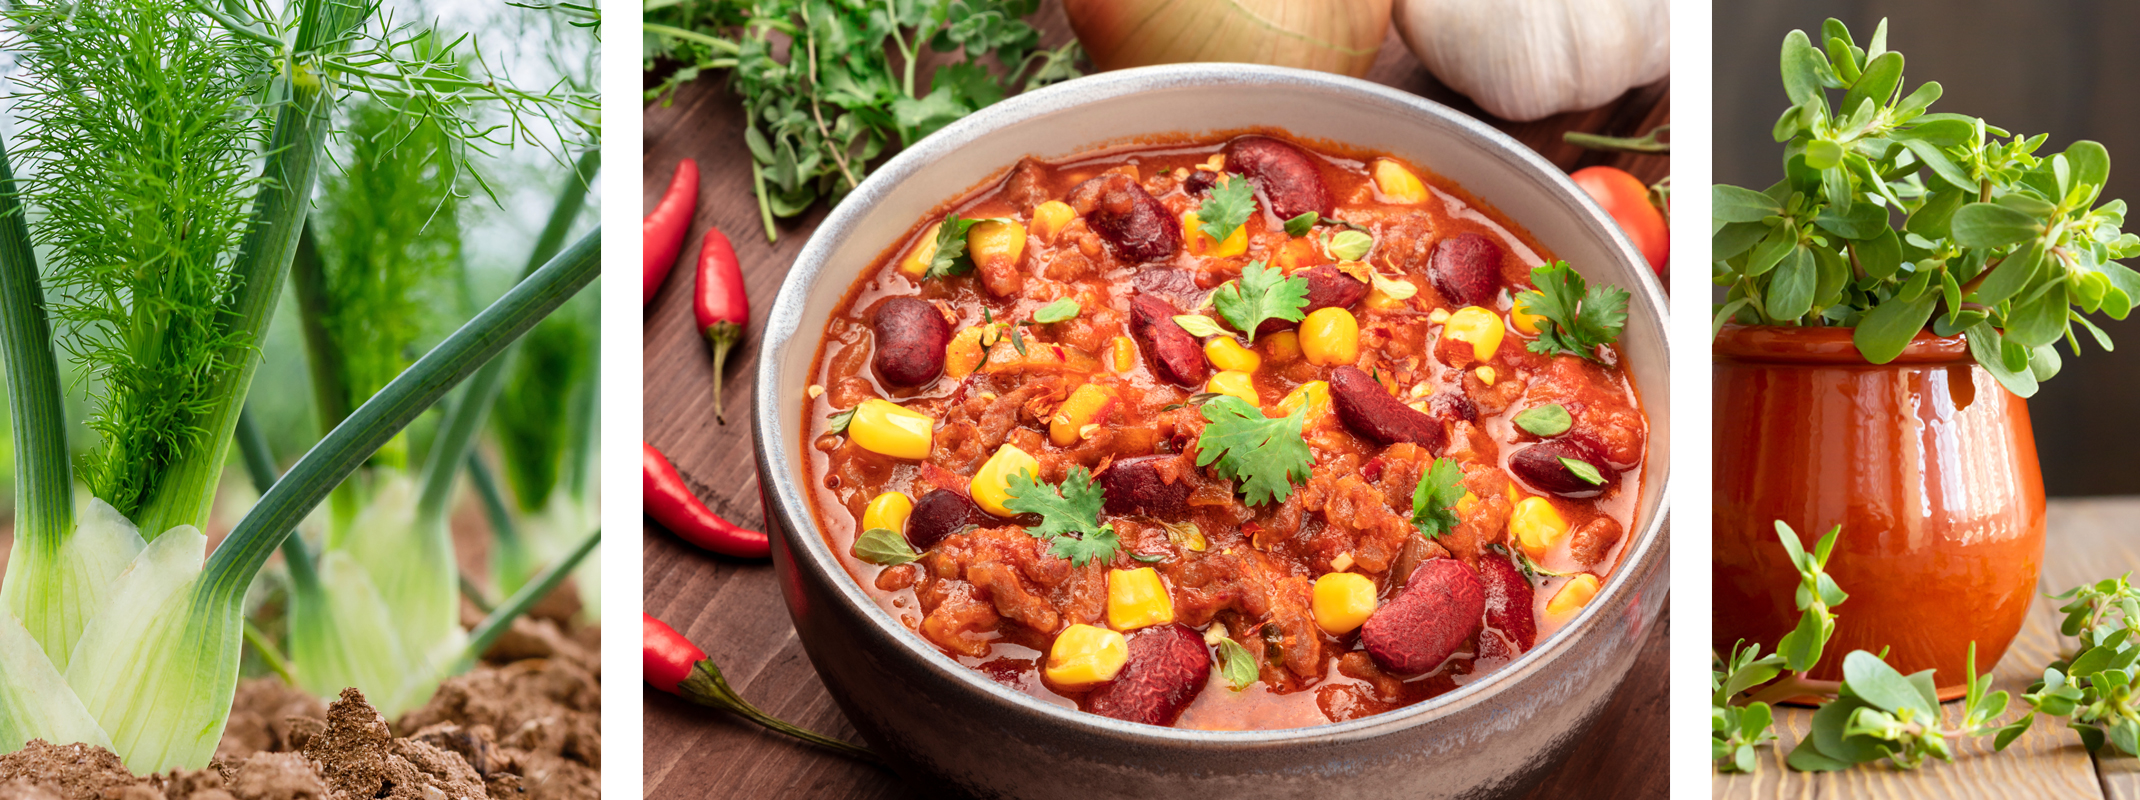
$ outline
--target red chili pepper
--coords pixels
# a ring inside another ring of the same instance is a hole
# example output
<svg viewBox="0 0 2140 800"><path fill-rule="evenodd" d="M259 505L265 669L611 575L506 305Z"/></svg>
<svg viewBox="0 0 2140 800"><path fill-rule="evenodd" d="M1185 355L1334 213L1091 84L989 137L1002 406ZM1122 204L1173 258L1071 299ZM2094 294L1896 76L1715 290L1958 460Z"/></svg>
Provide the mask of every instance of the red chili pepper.
<svg viewBox="0 0 2140 800"><path fill-rule="evenodd" d="M866 748L809 731L770 716L745 700L728 685L718 666L700 649L666 624L643 612L643 668L646 682L656 688L699 704L731 712L764 727L873 764L883 764L882 759Z"/></svg>
<svg viewBox="0 0 2140 800"><path fill-rule="evenodd" d="M680 537L703 548L722 554L743 558L763 558L769 556L769 539L765 533L742 528L716 515L693 494L668 458L652 445L643 442L644 500L645 513Z"/></svg>
<svg viewBox="0 0 2140 800"><path fill-rule="evenodd" d="M737 257L728 239L717 229L711 229L706 236L699 259L696 277L697 285L694 301L694 310L699 327L712 346L714 359L714 383L713 404L718 422L726 423L721 408L721 386L726 355L742 338L749 319L749 306Z"/></svg>
<svg viewBox="0 0 2140 800"><path fill-rule="evenodd" d="M650 302L672 268L677 259L695 213L699 186L699 171L694 159L686 158L681 161L662 200L643 220L644 287L642 304Z"/></svg>
<svg viewBox="0 0 2140 800"><path fill-rule="evenodd" d="M646 682L663 691L681 695L679 684L690 676L697 662L706 660L706 654L669 626L648 614L643 614L644 673Z"/></svg>

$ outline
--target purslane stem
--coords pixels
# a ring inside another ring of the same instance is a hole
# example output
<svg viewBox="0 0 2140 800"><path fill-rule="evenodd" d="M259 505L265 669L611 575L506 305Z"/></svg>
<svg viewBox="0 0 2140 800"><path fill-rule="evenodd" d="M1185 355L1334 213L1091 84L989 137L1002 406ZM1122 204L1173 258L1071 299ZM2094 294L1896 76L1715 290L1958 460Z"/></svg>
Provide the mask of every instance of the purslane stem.
<svg viewBox="0 0 2140 800"><path fill-rule="evenodd" d="M219 597L236 609L248 584L282 541L327 493L422 412L600 274L600 230L591 231L475 317L375 394L311 449L265 494L208 559L196 596Z"/></svg>

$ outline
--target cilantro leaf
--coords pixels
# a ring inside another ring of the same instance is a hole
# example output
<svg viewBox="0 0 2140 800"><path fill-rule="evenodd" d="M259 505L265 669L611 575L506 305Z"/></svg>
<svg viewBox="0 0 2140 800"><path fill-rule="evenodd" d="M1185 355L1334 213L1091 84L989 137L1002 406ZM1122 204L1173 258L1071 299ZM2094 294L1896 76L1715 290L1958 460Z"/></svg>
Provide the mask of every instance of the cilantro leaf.
<svg viewBox="0 0 2140 800"><path fill-rule="evenodd" d="M1248 220L1255 208L1253 189L1249 182L1236 175L1229 174L1221 177L1220 182L1211 189L1206 199L1196 212L1200 223L1200 230L1215 241L1223 242Z"/></svg>
<svg viewBox="0 0 2140 800"><path fill-rule="evenodd" d="M945 218L938 230L934 252L924 276L924 280L945 278L970 273L975 266L967 250L967 234L974 225L986 220L961 218L954 212Z"/></svg>
<svg viewBox="0 0 2140 800"><path fill-rule="evenodd" d="M1597 348L1615 341L1624 328L1629 294L1626 290L1610 286L1587 287L1585 280L1562 260L1534 268L1531 281L1538 290L1519 293L1514 301L1529 313L1544 317L1538 338L1529 343L1528 350L1543 355L1566 353L1598 361Z"/></svg>
<svg viewBox="0 0 2140 800"><path fill-rule="evenodd" d="M1414 492L1412 524L1427 538L1434 539L1454 529L1460 521L1453 508L1468 493L1461 483L1463 475L1461 469L1453 459L1436 458L1420 479Z"/></svg>
<svg viewBox="0 0 2140 800"><path fill-rule="evenodd" d="M1258 408L1235 396L1218 396L1201 406L1201 414L1208 423L1197 441L1199 468L1215 464L1219 476L1235 481L1247 504L1252 506L1285 501L1293 491L1293 483L1306 483L1314 458L1302 436L1305 406L1282 418L1266 418Z"/></svg>
<svg viewBox="0 0 2140 800"><path fill-rule="evenodd" d="M1028 471L1021 471L1009 477L1005 507L1015 512L1041 514L1042 524L1025 529L1028 534L1051 542L1050 554L1071 560L1079 568L1094 559L1110 561L1121 543L1111 524L1101 525L1097 520L1104 500L1104 492L1093 480L1089 470L1073 467L1060 487L1041 482Z"/></svg>
<svg viewBox="0 0 2140 800"><path fill-rule="evenodd" d="M1233 327L1247 335L1253 343L1256 328L1267 318L1298 322L1304 318L1307 304L1308 282L1305 277L1287 277L1278 269L1265 267L1263 261L1253 261L1244 267L1240 280L1227 282L1214 291L1211 298L1215 310Z"/></svg>

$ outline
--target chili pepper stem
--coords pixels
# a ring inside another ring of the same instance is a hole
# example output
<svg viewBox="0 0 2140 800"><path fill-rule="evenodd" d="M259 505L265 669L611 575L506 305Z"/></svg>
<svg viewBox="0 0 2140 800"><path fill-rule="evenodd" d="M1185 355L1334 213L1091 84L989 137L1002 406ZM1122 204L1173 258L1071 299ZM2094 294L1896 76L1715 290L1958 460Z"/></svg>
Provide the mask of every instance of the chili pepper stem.
<svg viewBox="0 0 2140 800"><path fill-rule="evenodd" d="M729 686L717 665L710 658L695 662L691 675L677 685L677 694L695 703L724 710L745 718L769 730L788 735L850 757L880 766L886 765L880 756L868 748L822 735L785 722L766 714L744 699Z"/></svg>
<svg viewBox="0 0 2140 800"><path fill-rule="evenodd" d="M725 424L725 417L722 410L722 389L726 356L741 339L743 334L743 327L733 322L723 321L714 323L706 328L705 332L712 348L713 356L713 402L718 424Z"/></svg>

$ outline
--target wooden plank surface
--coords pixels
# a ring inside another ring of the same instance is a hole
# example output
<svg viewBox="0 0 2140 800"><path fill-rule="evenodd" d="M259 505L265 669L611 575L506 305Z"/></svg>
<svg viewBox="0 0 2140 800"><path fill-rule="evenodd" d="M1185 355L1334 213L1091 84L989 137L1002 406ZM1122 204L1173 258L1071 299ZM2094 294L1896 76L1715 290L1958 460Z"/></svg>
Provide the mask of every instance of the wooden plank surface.
<svg viewBox="0 0 2140 800"><path fill-rule="evenodd" d="M752 339L730 356L722 391L728 423L715 422L711 358L691 319L688 258L646 310L643 340L645 439L666 451L696 492L713 510L740 524L758 527L763 519L748 430L747 384L756 373L755 337L786 270L824 211L780 223L777 243L766 243L752 195L739 103L717 80L702 80L681 90L667 108L650 103L645 111L643 200L652 207L682 157L695 158L702 172L700 208L683 252L695 253L709 225L727 233L738 252L753 305ZM831 701L797 641L768 565L720 558L697 551L649 522L643 534L645 610L673 626L709 652L738 691L771 714L834 736L856 737ZM906 795L886 773L800 746L650 689L645 692L644 796L651 798L741 797L886 798ZM1534 796L1655 797L1665 792L1667 615L1647 640L1635 666L1592 734ZM1571 129L1628 137L1670 120L1668 81L1633 90L1607 106L1530 123L1494 123L1565 169L1611 163L1651 183L1667 174L1667 158L1597 153L1562 144L1559 134ZM1484 118L1475 105L1437 83L1392 34L1369 78L1422 95ZM1055 0L1049 0L1035 18L1049 46L1068 40L1067 26Z"/></svg>
<svg viewBox="0 0 2140 800"><path fill-rule="evenodd" d="M2122 754L2093 756L2081 746L2078 736L2062 724L2042 718L2004 752L1992 752L1988 736L1955 746L1955 763L1932 762L1913 772L1884 766L1863 766L1837 773L1796 773L1785 767L1784 759L1809 726L1811 709L1778 709L1778 742L1763 752L1756 775L1717 775L1712 782L1714 797L1738 800L1761 798L1831 799L1836 798L2140 798L2140 760ZM2038 594L2061 592L2075 585L2140 569L2140 497L2053 500L2049 503L2046 557ZM2027 707L2017 697L2072 640L2057 635L2057 603L2039 596L2013 646L1997 666L1995 687L2013 694L2005 720L2017 719ZM1960 703L1943 705L1949 724L1958 720ZM1837 612L1849 614L1847 602Z"/></svg>

